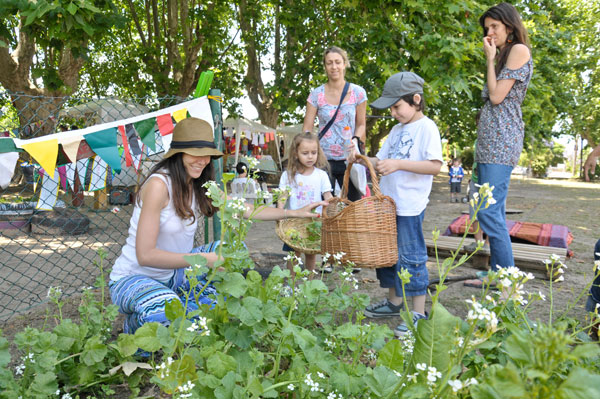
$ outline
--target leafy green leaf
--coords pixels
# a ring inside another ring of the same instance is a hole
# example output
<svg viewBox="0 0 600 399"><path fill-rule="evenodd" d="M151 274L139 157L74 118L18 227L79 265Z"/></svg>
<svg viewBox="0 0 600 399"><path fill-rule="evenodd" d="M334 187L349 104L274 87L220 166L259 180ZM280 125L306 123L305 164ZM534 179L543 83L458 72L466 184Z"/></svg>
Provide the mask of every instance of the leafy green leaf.
<svg viewBox="0 0 600 399"><path fill-rule="evenodd" d="M258 299L254 297L247 297L242 300L242 304L243 310L239 316L242 323L249 326L253 326L259 322L263 319L262 306L262 302Z"/></svg>
<svg viewBox="0 0 600 399"><path fill-rule="evenodd" d="M166 303L165 308L165 314L168 320L173 321L179 318L185 318L185 311L182 304L180 300L174 298ZM191 297L190 300L194 300Z"/></svg>
<svg viewBox="0 0 600 399"><path fill-rule="evenodd" d="M391 394L396 386L400 379L389 369L387 367L377 366L373 371L372 375L365 376L363 380L374 394L380 397L385 397Z"/></svg>
<svg viewBox="0 0 600 399"><path fill-rule="evenodd" d="M117 349L121 355L121 356L126 357L131 356L137 351L138 347L135 341L134 335L128 334L120 334L117 339Z"/></svg>
<svg viewBox="0 0 600 399"><path fill-rule="evenodd" d="M378 359L377 364L380 366L384 366L389 368L393 370L399 371L403 370L404 356L404 352L402 349L402 345L400 341L395 339L389 341L378 354Z"/></svg>
<svg viewBox="0 0 600 399"><path fill-rule="evenodd" d="M88 340L84 346L83 352L80 357L83 362L88 366L92 366L103 361L107 353L107 347L101 340L100 336L93 336Z"/></svg>
<svg viewBox="0 0 600 399"><path fill-rule="evenodd" d="M577 367L572 369L567 378L558 388L556 392L556 398L565 399L594 398L600 398L600 376L598 373L592 374L588 370Z"/></svg>
<svg viewBox="0 0 600 399"><path fill-rule="evenodd" d="M220 292L227 296L232 296L236 298L242 297L246 292L248 285L245 278L239 273L226 273L223 277L223 281L220 283L215 283L215 285Z"/></svg>
<svg viewBox="0 0 600 399"><path fill-rule="evenodd" d="M159 327L166 328L158 323L146 323L139 328L134 334L135 338L135 342L138 347L145 351L154 352L160 350L161 346L157 338L157 331Z"/></svg>
<svg viewBox="0 0 600 399"><path fill-rule="evenodd" d="M206 363L208 371L212 374L219 378L223 378L228 372L237 370L237 362L233 357L221 352L216 352L208 358Z"/></svg>
<svg viewBox="0 0 600 399"><path fill-rule="evenodd" d="M439 370L446 370L448 367L450 356L447 343L452 341L455 332L460 326L462 320L450 314L440 303L435 303L432 308L429 320L420 320L417 325L416 341L414 345L413 358L413 363L423 363L435 367Z"/></svg>

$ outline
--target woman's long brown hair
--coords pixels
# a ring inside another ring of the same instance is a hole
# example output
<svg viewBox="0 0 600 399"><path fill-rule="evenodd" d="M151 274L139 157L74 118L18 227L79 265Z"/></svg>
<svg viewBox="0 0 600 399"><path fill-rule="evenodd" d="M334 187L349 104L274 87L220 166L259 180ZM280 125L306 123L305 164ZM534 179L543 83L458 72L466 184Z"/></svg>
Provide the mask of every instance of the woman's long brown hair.
<svg viewBox="0 0 600 399"><path fill-rule="evenodd" d="M192 218L192 223L195 222L195 215L193 211L193 205L197 206L200 210L202 214L209 217L213 216L217 209L212 205L212 201L206 195L207 190L203 186L207 181L214 180L214 173L212 163L207 164L199 178L192 180L192 184L187 183L188 176L182 161L183 153L178 153L170 157L162 160L156 165L151 170L140 185L140 189L136 195L136 201L139 201L139 193L144 184L153 173L159 174L170 177L172 188L172 200L177 215L183 219L187 219ZM197 203L192 205L190 199L193 191Z"/></svg>
<svg viewBox="0 0 600 399"><path fill-rule="evenodd" d="M298 153L298 147L303 140L314 141L317 145L318 152L317 155L317 160L314 166L323 169L328 169L328 163L325 155L319 144L318 136L309 132L306 132L295 135L290 148L287 169L289 185L295 185L295 175L304 169L299 160Z"/></svg>
<svg viewBox="0 0 600 399"><path fill-rule="evenodd" d="M480 17L479 22L483 30L484 37L488 35L485 26L485 19L488 17L501 22L507 27L508 36L512 35L512 42L507 42L503 49L497 54L495 70L497 76L505 65L511 50L514 45L520 43L529 47L528 33L515 7L509 3L503 2L489 9Z"/></svg>

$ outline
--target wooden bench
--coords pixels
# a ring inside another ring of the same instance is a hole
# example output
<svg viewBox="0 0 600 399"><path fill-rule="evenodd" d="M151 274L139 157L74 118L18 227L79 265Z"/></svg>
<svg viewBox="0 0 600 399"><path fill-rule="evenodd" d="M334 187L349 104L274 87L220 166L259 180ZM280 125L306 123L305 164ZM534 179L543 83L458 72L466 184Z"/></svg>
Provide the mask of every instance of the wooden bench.
<svg viewBox="0 0 600 399"><path fill-rule="evenodd" d="M516 266L525 271L530 272L537 276L548 279L545 261L553 254L558 255L561 262L565 262L568 249L528 244L512 243L513 254ZM451 251L456 251L461 242L462 237L448 236L440 236L436 242L438 254L441 258L449 257ZM480 250L466 263L473 267L481 269L488 269L489 254L484 253ZM432 238L425 239L429 255L435 257L435 250L434 243ZM468 253L463 248L476 240L472 238L465 238L459 254Z"/></svg>

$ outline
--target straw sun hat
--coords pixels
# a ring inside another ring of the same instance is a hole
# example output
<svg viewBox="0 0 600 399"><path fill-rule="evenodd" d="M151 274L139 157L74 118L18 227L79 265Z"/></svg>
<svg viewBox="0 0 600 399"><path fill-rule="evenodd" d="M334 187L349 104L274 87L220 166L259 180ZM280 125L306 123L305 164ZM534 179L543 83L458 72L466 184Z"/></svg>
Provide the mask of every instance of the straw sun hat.
<svg viewBox="0 0 600 399"><path fill-rule="evenodd" d="M176 124L173 133L173 138L170 145L170 149L163 157L168 158L177 153L184 153L195 156L210 156L214 159L223 156L223 153L216 148L213 139L213 129L209 123L201 119L191 117L183 120Z"/></svg>

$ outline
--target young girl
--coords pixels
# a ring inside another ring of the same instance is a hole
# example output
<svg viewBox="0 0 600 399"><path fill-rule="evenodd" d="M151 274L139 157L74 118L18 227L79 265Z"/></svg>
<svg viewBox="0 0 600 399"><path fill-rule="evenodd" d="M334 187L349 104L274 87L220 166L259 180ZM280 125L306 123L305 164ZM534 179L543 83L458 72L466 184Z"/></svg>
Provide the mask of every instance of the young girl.
<svg viewBox="0 0 600 399"><path fill-rule="evenodd" d="M327 160L319 144L318 137L312 133L306 132L295 136L290 147L289 157L287 170L283 172L280 181L279 188L283 190L289 190L289 196L281 199L278 203L278 208L283 208L287 201L287 209L295 210L314 202L332 198L331 192L332 188L328 175L322 168L327 166ZM305 254L305 265L308 270L314 271L316 255ZM288 245L284 244L283 251L293 251ZM289 261L288 268L292 271L293 265ZM316 212L321 213L320 206ZM295 256L301 256L297 251Z"/></svg>

